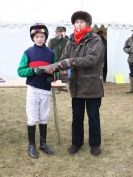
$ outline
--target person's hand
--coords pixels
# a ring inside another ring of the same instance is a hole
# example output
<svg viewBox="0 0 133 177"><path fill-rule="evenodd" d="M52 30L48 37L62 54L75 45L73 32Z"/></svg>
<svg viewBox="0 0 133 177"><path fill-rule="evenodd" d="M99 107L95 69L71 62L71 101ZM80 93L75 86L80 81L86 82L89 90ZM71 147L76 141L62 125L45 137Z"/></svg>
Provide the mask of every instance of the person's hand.
<svg viewBox="0 0 133 177"><path fill-rule="evenodd" d="M70 67L70 60L69 59L65 59L61 61L59 61L59 66L63 69L69 69Z"/></svg>
<svg viewBox="0 0 133 177"><path fill-rule="evenodd" d="M45 70L37 68L33 68L34 73L37 75L41 75L45 72L43 71Z"/></svg>
<svg viewBox="0 0 133 177"><path fill-rule="evenodd" d="M53 69L54 72L59 71L59 69L60 67L58 62L50 65Z"/></svg>
<svg viewBox="0 0 133 177"><path fill-rule="evenodd" d="M46 65L48 66L44 66L43 69L45 73L49 74L53 74L54 70L55 69L51 66L53 65Z"/></svg>
<svg viewBox="0 0 133 177"><path fill-rule="evenodd" d="M55 64L51 64L46 66L40 66L37 68L42 69L43 69L44 72L48 74L52 74L57 71L59 71L60 65L59 67L59 63L53 63Z"/></svg>

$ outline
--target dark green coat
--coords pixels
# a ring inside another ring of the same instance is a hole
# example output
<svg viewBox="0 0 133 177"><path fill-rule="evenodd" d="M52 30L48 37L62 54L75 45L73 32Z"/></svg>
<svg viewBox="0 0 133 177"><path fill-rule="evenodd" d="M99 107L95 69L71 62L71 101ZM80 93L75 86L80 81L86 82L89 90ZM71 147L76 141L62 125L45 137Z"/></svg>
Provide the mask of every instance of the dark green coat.
<svg viewBox="0 0 133 177"><path fill-rule="evenodd" d="M67 42L67 40L63 38L58 39L57 37L50 39L48 43L48 47L52 49L54 51L57 61L59 60L61 56Z"/></svg>

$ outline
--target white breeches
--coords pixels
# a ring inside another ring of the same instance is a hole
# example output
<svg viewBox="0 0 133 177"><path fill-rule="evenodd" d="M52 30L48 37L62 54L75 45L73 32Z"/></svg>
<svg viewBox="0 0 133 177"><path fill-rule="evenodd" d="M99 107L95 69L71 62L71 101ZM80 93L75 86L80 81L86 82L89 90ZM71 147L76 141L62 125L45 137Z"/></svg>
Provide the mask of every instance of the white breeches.
<svg viewBox="0 0 133 177"><path fill-rule="evenodd" d="M42 124L46 124L48 120L50 112L51 102L50 104L50 99L51 91L49 91L41 89L36 88L31 86L27 86L27 98L26 111L28 118L28 122L26 123L30 126L36 125L36 123Z"/></svg>

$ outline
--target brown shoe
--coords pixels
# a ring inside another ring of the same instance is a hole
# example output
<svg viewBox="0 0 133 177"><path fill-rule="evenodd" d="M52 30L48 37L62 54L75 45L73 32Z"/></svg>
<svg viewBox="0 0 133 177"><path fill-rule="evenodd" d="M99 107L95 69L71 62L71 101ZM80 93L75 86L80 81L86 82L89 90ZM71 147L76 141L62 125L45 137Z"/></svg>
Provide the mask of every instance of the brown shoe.
<svg viewBox="0 0 133 177"><path fill-rule="evenodd" d="M100 146L92 146L91 149L91 154L95 156L97 156L101 154L101 150Z"/></svg>

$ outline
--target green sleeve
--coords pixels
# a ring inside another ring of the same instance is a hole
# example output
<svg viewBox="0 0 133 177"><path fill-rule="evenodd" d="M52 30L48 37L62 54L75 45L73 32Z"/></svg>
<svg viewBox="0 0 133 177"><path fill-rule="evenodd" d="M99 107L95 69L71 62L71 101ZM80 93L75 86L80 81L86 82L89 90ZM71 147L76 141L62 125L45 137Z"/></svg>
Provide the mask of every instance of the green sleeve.
<svg viewBox="0 0 133 177"><path fill-rule="evenodd" d="M34 72L32 68L29 68L28 63L28 59L25 53L24 53L21 59L19 66L17 70L17 72L20 77L24 77L33 76L34 74Z"/></svg>

